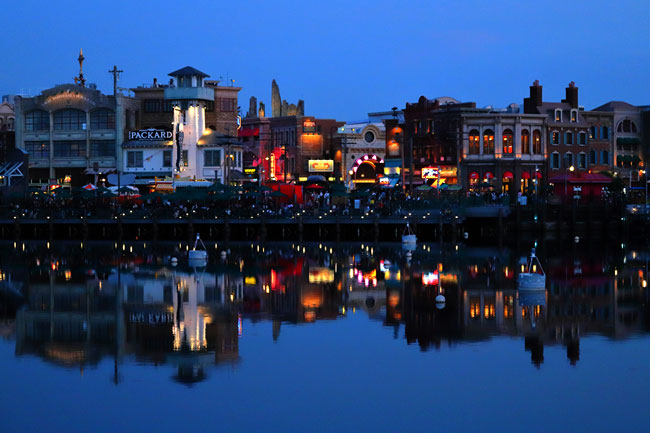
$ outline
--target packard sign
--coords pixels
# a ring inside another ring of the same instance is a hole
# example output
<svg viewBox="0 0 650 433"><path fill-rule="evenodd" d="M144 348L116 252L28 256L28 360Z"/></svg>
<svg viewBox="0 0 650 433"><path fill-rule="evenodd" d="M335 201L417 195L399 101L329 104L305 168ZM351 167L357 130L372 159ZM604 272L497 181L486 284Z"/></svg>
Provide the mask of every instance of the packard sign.
<svg viewBox="0 0 650 433"><path fill-rule="evenodd" d="M160 129L149 128L136 131L129 131L128 140L171 140L173 136L171 131L167 131Z"/></svg>
<svg viewBox="0 0 650 433"><path fill-rule="evenodd" d="M334 168L334 160L308 160L308 172L333 172Z"/></svg>

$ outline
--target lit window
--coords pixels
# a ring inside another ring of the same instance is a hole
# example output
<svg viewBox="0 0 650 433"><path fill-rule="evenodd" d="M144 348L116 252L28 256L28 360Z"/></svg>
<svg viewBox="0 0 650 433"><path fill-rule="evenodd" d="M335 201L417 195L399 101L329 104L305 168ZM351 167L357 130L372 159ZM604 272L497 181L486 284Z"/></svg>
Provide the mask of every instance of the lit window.
<svg viewBox="0 0 650 433"><path fill-rule="evenodd" d="M494 132L490 129L488 129L484 131L483 140L483 153L486 154L493 154L494 152Z"/></svg>
<svg viewBox="0 0 650 433"><path fill-rule="evenodd" d="M503 143L503 153L507 155L512 155L513 153L513 135L512 130L508 129L506 129L503 133L502 139Z"/></svg>
<svg viewBox="0 0 650 433"><path fill-rule="evenodd" d="M474 129L470 131L469 136L469 154L479 154L480 152L480 140L479 131Z"/></svg>
<svg viewBox="0 0 650 433"><path fill-rule="evenodd" d="M556 109L555 112L555 121L557 122L561 122L562 120L562 110L560 109Z"/></svg>
<svg viewBox="0 0 650 433"><path fill-rule="evenodd" d="M553 145L557 145L559 144L559 140L560 134L558 131L553 131L551 134L551 142Z"/></svg>
<svg viewBox="0 0 650 433"><path fill-rule="evenodd" d="M577 123L577 110L573 109L571 111L571 122L575 123L576 121Z"/></svg>
<svg viewBox="0 0 650 433"><path fill-rule="evenodd" d="M536 155L542 154L541 138L541 134L539 130L535 130L534 132L533 130L533 154L538 154Z"/></svg>
<svg viewBox="0 0 650 433"><path fill-rule="evenodd" d="M522 154L529 154L530 152L530 135L528 130L526 129L522 129L521 136L521 145L522 149L521 150Z"/></svg>

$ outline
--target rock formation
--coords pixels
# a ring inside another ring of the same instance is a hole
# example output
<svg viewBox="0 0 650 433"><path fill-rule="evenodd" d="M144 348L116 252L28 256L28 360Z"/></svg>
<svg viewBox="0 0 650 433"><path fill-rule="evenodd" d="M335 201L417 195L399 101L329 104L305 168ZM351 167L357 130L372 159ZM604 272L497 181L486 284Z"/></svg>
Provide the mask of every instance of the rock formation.
<svg viewBox="0 0 650 433"><path fill-rule="evenodd" d="M288 106L287 115L290 116L296 116L297 114L297 108L296 104L289 104Z"/></svg>
<svg viewBox="0 0 650 433"><path fill-rule="evenodd" d="M281 117L281 101L279 88L274 78L272 84L272 117Z"/></svg>
<svg viewBox="0 0 650 433"><path fill-rule="evenodd" d="M288 110L288 102L285 100L282 101L281 110L281 116L287 116Z"/></svg>
<svg viewBox="0 0 650 433"><path fill-rule="evenodd" d="M265 117L265 106L263 102L261 100L259 104L258 118L262 118Z"/></svg>
<svg viewBox="0 0 650 433"><path fill-rule="evenodd" d="M246 116L247 118L256 117L257 115L257 101L256 97L252 96L251 95L249 102L249 108L248 112Z"/></svg>
<svg viewBox="0 0 650 433"><path fill-rule="evenodd" d="M304 101L302 100L298 100L296 116L304 116Z"/></svg>

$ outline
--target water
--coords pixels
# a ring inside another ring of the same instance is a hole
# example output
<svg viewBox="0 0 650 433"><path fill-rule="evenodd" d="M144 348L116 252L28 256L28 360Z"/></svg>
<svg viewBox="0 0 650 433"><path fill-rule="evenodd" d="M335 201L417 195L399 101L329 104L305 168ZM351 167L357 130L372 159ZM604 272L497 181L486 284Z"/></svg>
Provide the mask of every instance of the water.
<svg viewBox="0 0 650 433"><path fill-rule="evenodd" d="M183 256L186 244L45 244L2 244L0 271L2 327L0 345L0 423L3 432L168 431L417 431L642 431L647 429L650 374L650 321L647 284L647 251L600 245L540 246L538 251L547 274L547 291L528 297L516 291L516 276L527 250L420 245L409 261L399 245L229 245L230 252L221 258L226 245L208 245L211 260L206 267L190 268ZM444 306L434 299L442 291L446 299ZM179 266L171 266L170 257L179 257Z"/></svg>

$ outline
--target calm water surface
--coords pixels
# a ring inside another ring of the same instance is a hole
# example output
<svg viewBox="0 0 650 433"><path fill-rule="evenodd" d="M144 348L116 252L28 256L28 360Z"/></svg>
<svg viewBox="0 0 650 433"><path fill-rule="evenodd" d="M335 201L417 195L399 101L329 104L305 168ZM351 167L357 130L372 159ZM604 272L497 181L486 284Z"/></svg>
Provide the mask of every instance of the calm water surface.
<svg viewBox="0 0 650 433"><path fill-rule="evenodd" d="M188 267L184 245L44 243L0 244L0 430L4 432L171 431L466 431L647 431L650 376L650 315L647 284L648 251L594 245L542 246L537 250L547 275L546 290L532 295L517 292L516 278L527 250L420 245L409 260L399 245L211 245L208 266ZM445 295L445 304L435 302L438 294Z"/></svg>

